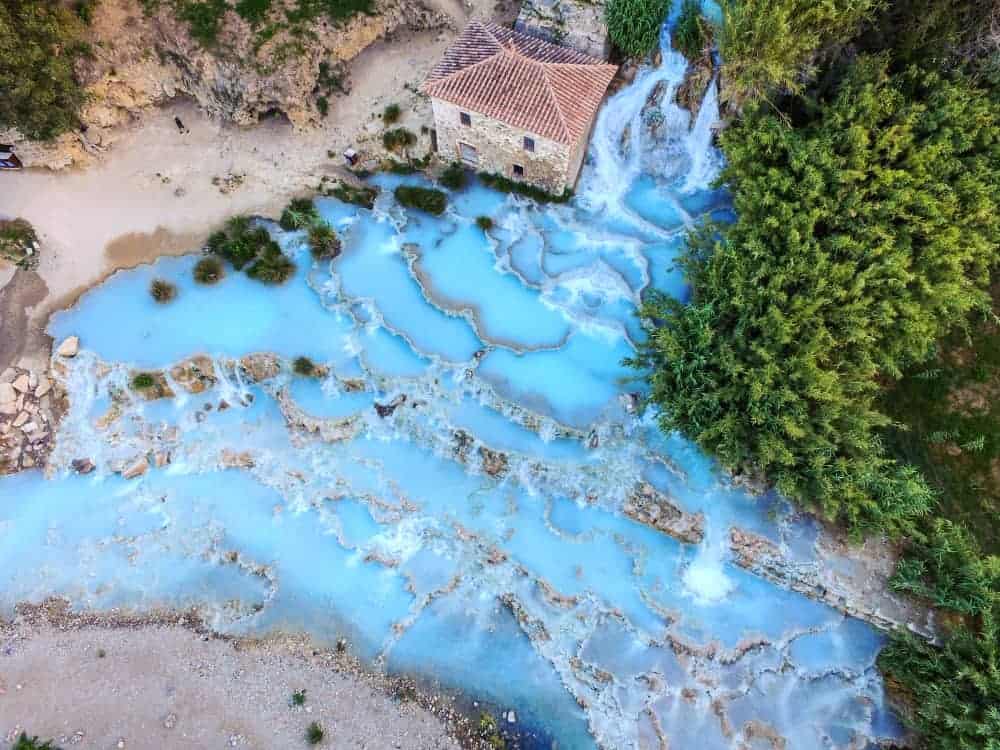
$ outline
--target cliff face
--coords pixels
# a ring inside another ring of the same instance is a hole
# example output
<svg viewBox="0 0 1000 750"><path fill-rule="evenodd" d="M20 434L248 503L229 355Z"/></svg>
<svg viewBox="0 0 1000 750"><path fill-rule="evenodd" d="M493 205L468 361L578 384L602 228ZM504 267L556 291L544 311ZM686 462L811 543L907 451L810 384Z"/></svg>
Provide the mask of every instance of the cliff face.
<svg viewBox="0 0 1000 750"><path fill-rule="evenodd" d="M212 116L250 126L266 115L281 113L297 127L307 127L321 119L321 99L334 96L348 88L348 63L370 44L399 30L436 28L452 24L448 17L413 0L377 0L375 15L359 15L338 27L322 17L294 34L282 29L267 38L233 12L226 13L217 42L208 50L192 37L187 24L165 3L154 14L145 14L138 0L100 0L88 31L93 55L79 70L89 98L80 113L81 131L66 133L51 143L30 142L15 131L0 131L0 142L14 143L25 166L59 168L91 162L114 143L126 126L138 120L143 110L182 95L193 99Z"/></svg>

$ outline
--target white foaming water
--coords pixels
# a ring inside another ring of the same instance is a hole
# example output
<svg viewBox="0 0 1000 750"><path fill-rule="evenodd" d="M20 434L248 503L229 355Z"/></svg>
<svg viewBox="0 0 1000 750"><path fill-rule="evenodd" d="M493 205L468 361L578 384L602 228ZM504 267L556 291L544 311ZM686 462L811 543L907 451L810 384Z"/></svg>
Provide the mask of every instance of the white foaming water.
<svg viewBox="0 0 1000 750"><path fill-rule="evenodd" d="M394 186L422 178L378 177L382 193L373 212L322 198L318 209L343 232L344 254L331 263L313 264L299 237L272 230L300 269L283 287L265 287L233 272L211 289L190 279L196 257L170 258L116 274L50 323L55 338L78 333L85 351L67 364L71 410L60 427L49 480L31 472L0 481L0 607L61 593L79 607L199 606L223 631L259 634L274 628L301 628L326 641L347 636L355 653L377 667L418 673L517 714L526 746L636 750L659 744L715 750L753 744L752 729L766 723L793 748L857 748L869 740L899 735L872 664L882 639L871 628L732 566L725 545L731 527L738 524L777 542L810 538L781 509L730 487L693 445L656 430L653 413L634 414L635 373L620 364L643 334L634 317L635 304L650 285L678 295L684 286L673 264L685 226L726 205L724 195L703 190L719 157L711 145L715 85L694 124L671 100L684 71L681 57L666 48L662 65L644 70L603 111L577 203L538 208L475 185L454 195L445 218L407 212L391 199ZM700 545L686 545L624 515L624 505L649 488L687 512L704 512L707 536ZM210 358L215 381L193 394L171 379L177 398L148 401L129 390L130 372L166 367L199 352ZM279 372L256 384L238 360L253 351L279 354ZM292 376L290 362L305 355L332 371L325 382ZM154 304L146 290L155 276L175 281L179 297L167 307ZM155 459L145 476L127 482L115 472L142 455ZM71 475L70 462L87 456L99 466L89 477ZM481 214L495 219L488 238L472 224Z"/></svg>
<svg viewBox="0 0 1000 750"><path fill-rule="evenodd" d="M712 146L713 128L719 120L718 88L716 79L712 79L692 128L687 138L688 151L691 156L691 166L687 174L682 191L688 193L708 188L718 175L721 166L718 153Z"/></svg>

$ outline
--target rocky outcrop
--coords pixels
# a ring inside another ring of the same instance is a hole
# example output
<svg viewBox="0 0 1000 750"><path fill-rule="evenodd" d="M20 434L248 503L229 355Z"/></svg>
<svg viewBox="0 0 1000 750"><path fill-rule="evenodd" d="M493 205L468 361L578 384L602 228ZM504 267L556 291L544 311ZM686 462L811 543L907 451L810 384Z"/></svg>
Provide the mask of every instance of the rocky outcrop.
<svg viewBox="0 0 1000 750"><path fill-rule="evenodd" d="M562 45L599 59L608 60L611 48L605 17L605 0L524 0L514 26L515 30L536 36L550 42Z"/></svg>
<svg viewBox="0 0 1000 750"><path fill-rule="evenodd" d="M786 555L776 543L754 532L733 528L730 533L730 544L735 563L754 574L828 605L848 615L868 622L883 630L904 628L928 638L934 638L935 631L932 612L913 600L899 596L890 590L888 582L895 567L896 556L885 552L885 547L876 540L870 540L861 546L848 548L830 534L822 534L814 549L818 558L802 563Z"/></svg>
<svg viewBox="0 0 1000 750"><path fill-rule="evenodd" d="M692 514L683 511L675 505L662 493L648 483L644 482L637 486L623 508L625 515L640 523L642 523L688 544L699 544L704 537L704 517L702 513Z"/></svg>
<svg viewBox="0 0 1000 750"><path fill-rule="evenodd" d="M682 81L677 88L675 96L678 104L691 113L691 123L696 119L705 95L715 73L714 63L710 52L705 52L697 59L689 64Z"/></svg>
<svg viewBox="0 0 1000 750"><path fill-rule="evenodd" d="M333 25L324 15L293 29L289 23L275 24L277 31L269 36L246 22L233 9L226 13L216 43L209 48L192 37L188 23L179 17L174 3L150 4L147 12L141 0L103 0L95 6L87 41L93 53L77 70L86 88L87 100L80 112L82 127L49 143L29 142L14 130L0 130L0 142L15 144L23 164L56 169L92 161L111 146L147 108L163 104L181 95L192 98L213 117L247 126L268 115L282 114L296 127L306 127L322 118L317 101L347 89L348 63L372 43L404 28L421 29L448 26L451 19L412 0L376 0L376 14L359 14L343 24Z"/></svg>
<svg viewBox="0 0 1000 750"><path fill-rule="evenodd" d="M57 388L46 372L37 372L16 368L8 368L0 374L0 473L15 473L24 469L43 468L51 451L54 434L58 420L68 405L61 389Z"/></svg>

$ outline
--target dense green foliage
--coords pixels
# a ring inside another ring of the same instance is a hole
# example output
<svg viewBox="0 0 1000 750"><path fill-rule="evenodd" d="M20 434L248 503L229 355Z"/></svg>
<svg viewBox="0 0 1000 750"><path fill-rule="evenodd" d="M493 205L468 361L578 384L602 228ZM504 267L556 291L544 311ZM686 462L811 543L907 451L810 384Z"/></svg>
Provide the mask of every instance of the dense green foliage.
<svg viewBox="0 0 1000 750"><path fill-rule="evenodd" d="M879 665L890 681L900 689L905 700L905 718L924 736L926 747L942 750L996 750L1000 745L1000 557L982 557L971 538L959 527L940 521L912 549L910 560L901 565L895 581L900 588L930 599L936 604L958 613L947 621L940 648L909 634L898 634L879 656Z"/></svg>
<svg viewBox="0 0 1000 750"><path fill-rule="evenodd" d="M144 372L136 374L132 379L131 383L133 390L143 390L151 388L157 383L153 374Z"/></svg>
<svg viewBox="0 0 1000 750"><path fill-rule="evenodd" d="M18 218L17 219L5 220L0 219L0 257L18 265L23 268L30 268L37 264L38 256L36 249L38 238L33 226L26 220Z"/></svg>
<svg viewBox="0 0 1000 750"><path fill-rule="evenodd" d="M815 71L815 58L818 51L852 36L858 31L862 21L870 16L875 5L875 0L828 0L822 3L811 0L722 0L723 20L717 34L718 46L725 65L725 83L721 94L728 100L738 105L745 101L765 98L776 92L799 93Z"/></svg>
<svg viewBox="0 0 1000 750"><path fill-rule="evenodd" d="M77 126L77 110L84 101L84 93L75 73L76 62L89 50L82 41L83 27L79 17L61 4L39 0L0 0L0 120L0 129L13 127L30 139L47 140Z"/></svg>
<svg viewBox="0 0 1000 750"><path fill-rule="evenodd" d="M358 205L369 209L373 208L375 199L378 194L378 188L363 185L361 186L355 186L342 181L338 181L334 186L326 191L328 195L335 197L343 202Z"/></svg>
<svg viewBox="0 0 1000 750"><path fill-rule="evenodd" d="M889 421L876 409L877 377L896 377L904 366L927 357L937 338L975 307L987 304L986 286L1000 236L1000 124L987 99L966 81L913 70L893 76L876 57L855 63L831 100L803 99L794 128L764 107L751 112L722 136L729 163L723 178L732 185L738 220L715 236L706 231L693 238L686 266L695 294L690 306L654 296L641 311L652 332L634 363L651 368L652 400L660 405L663 428L680 429L730 467L764 474L785 494L857 529L897 529L928 510L933 497L916 472L884 457L879 432Z"/></svg>
<svg viewBox="0 0 1000 750"><path fill-rule="evenodd" d="M188 23L191 35L203 45L208 46L215 44L228 7L226 0L182 0L178 7L179 17Z"/></svg>
<svg viewBox="0 0 1000 750"><path fill-rule="evenodd" d="M253 227L250 217L238 216L228 220L224 229L213 234L208 239L207 248L210 252L228 260L237 271L246 267L246 274L251 278L267 283L283 283L294 273L295 265L281 250L264 227ZM297 199L292 202L283 215L283 220L287 218L297 226L299 221L315 212L312 202L307 199Z"/></svg>
<svg viewBox="0 0 1000 750"><path fill-rule="evenodd" d="M318 722L313 722L307 727L306 734L306 740L309 745L318 745L324 740L325 733L321 726Z"/></svg>
<svg viewBox="0 0 1000 750"><path fill-rule="evenodd" d="M522 195L541 203L565 203L573 197L573 192L567 188L563 193L556 195L549 193L542 189L526 183L510 179L500 175L480 172L478 176L485 185L495 190Z"/></svg>
<svg viewBox="0 0 1000 750"><path fill-rule="evenodd" d="M680 13L673 30L672 42L675 49L679 51L689 60L695 60L701 56L712 38L712 28L710 24L701 12L701 3L697 0L683 0Z"/></svg>
<svg viewBox="0 0 1000 750"><path fill-rule="evenodd" d="M293 371L297 374L306 377L310 377L314 375L317 369L315 364L310 358L303 356L299 356L293 362ZM292 699L293 705L303 705L305 701L305 690L293 693Z"/></svg>
<svg viewBox="0 0 1000 750"><path fill-rule="evenodd" d="M286 256L282 253L280 247L272 241L264 246L260 254L246 272L248 277L269 284L282 284L293 275L295 270L295 264Z"/></svg>
<svg viewBox="0 0 1000 750"><path fill-rule="evenodd" d="M450 189L455 190L463 188L467 184L468 174L466 168L459 162L452 162L442 173L440 179L441 184Z"/></svg>
<svg viewBox="0 0 1000 750"><path fill-rule="evenodd" d="M416 208L435 215L441 215L447 207L447 195L442 191L435 189L416 186L400 186L395 189L394 193L397 200L401 205L411 208Z"/></svg>
<svg viewBox="0 0 1000 750"><path fill-rule="evenodd" d="M609 36L616 47L628 56L641 57L652 51L657 45L662 23L667 11L668 3L664 0L611 0L606 7L606 18Z"/></svg>
<svg viewBox="0 0 1000 750"><path fill-rule="evenodd" d="M383 122L388 125L396 123L400 118L401 114L401 110L398 104L395 103L391 103L384 108L382 115Z"/></svg>
<svg viewBox="0 0 1000 750"><path fill-rule="evenodd" d="M968 328L957 328L942 341L934 358L911 368L899 381L890 385L881 395L880 406L895 422L884 435L887 452L918 468L938 495L937 512L965 526L985 551L1000 554L1000 448L1000 320L993 314L973 313ZM1000 282L995 281L992 290L993 310L1000 310Z"/></svg>

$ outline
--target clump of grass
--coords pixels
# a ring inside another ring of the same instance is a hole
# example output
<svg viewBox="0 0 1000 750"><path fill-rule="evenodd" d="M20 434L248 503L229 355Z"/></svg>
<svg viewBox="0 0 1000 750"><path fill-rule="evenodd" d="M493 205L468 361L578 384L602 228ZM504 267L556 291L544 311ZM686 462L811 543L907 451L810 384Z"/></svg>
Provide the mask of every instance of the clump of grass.
<svg viewBox="0 0 1000 750"><path fill-rule="evenodd" d="M294 706L303 706L306 701L306 689L302 689L292 693L291 700L291 704Z"/></svg>
<svg viewBox="0 0 1000 750"><path fill-rule="evenodd" d="M487 231L493 228L494 224L492 218L484 215L476 217L476 223L478 227L484 231Z"/></svg>
<svg viewBox="0 0 1000 750"><path fill-rule="evenodd" d="M512 180L496 174L480 173L479 176L483 183L489 187L503 192L519 194L533 199L541 203L566 203L573 197L573 191L567 188L560 194L553 194L532 185Z"/></svg>
<svg viewBox="0 0 1000 750"><path fill-rule="evenodd" d="M325 734L324 730L318 722L313 722L307 727L306 734L306 741L311 745L318 745L323 741Z"/></svg>
<svg viewBox="0 0 1000 750"><path fill-rule="evenodd" d="M394 194L398 202L404 206L425 211L434 215L441 215L447 207L447 196L443 191L435 189L416 186L404 186L396 187Z"/></svg>
<svg viewBox="0 0 1000 750"><path fill-rule="evenodd" d="M446 187L453 190L457 190L463 188L467 181L467 174L466 170L460 162L452 162L444 171L440 178L440 182Z"/></svg>
<svg viewBox="0 0 1000 750"><path fill-rule="evenodd" d="M384 123L388 125L396 123L400 118L401 114L401 110L398 104L392 103L385 107L382 114L382 119Z"/></svg>
<svg viewBox="0 0 1000 750"><path fill-rule="evenodd" d="M97 658L102 659L106 657L106 653L105 649L101 648L97 649L96 654Z"/></svg>
<svg viewBox="0 0 1000 750"><path fill-rule="evenodd" d="M282 253L279 246L272 242L263 251L254 263L248 268L246 273L249 277L267 284L281 284L288 280L293 274L295 270L295 264L286 256Z"/></svg>
<svg viewBox="0 0 1000 750"><path fill-rule="evenodd" d="M36 736L30 737L24 732L22 732L10 750L60 750L50 741L42 741Z"/></svg>
<svg viewBox="0 0 1000 750"><path fill-rule="evenodd" d="M267 16L273 0L239 0L235 6L235 11L251 25L256 26L260 24Z"/></svg>
<svg viewBox="0 0 1000 750"><path fill-rule="evenodd" d="M138 373L132 378L131 387L135 390L145 390L151 388L155 385L156 380L153 374L143 372L145 373Z"/></svg>
<svg viewBox="0 0 1000 750"><path fill-rule="evenodd" d="M308 242L312 256L318 260L334 258L340 254L342 246L341 240L334 229L326 222L319 222L310 228L308 236Z"/></svg>
<svg viewBox="0 0 1000 750"><path fill-rule="evenodd" d="M279 224L283 230L289 231L307 228L320 219L318 212L312 200L307 198L294 198L283 211L279 220Z"/></svg>
<svg viewBox="0 0 1000 750"><path fill-rule="evenodd" d="M416 135L411 131L405 128L394 128L384 132L382 138L383 144L387 150L396 151L406 148L415 144L417 140Z"/></svg>
<svg viewBox="0 0 1000 750"><path fill-rule="evenodd" d="M177 289L175 285L163 279L154 279L150 285L150 294L157 303L164 304L173 300L177 294Z"/></svg>
<svg viewBox="0 0 1000 750"><path fill-rule="evenodd" d="M680 14L674 28L673 41L675 48L679 51L690 61L696 60L701 56L711 41L712 26L704 17L701 12L701 3L697 0L684 0Z"/></svg>
<svg viewBox="0 0 1000 750"><path fill-rule="evenodd" d="M228 6L226 0L184 0L179 6L179 17L188 23L191 36L207 48L215 45Z"/></svg>
<svg viewBox="0 0 1000 750"><path fill-rule="evenodd" d="M303 356L299 356L293 362L293 371L297 374L306 377L312 377L316 372L316 365L310 358Z"/></svg>
<svg viewBox="0 0 1000 750"><path fill-rule="evenodd" d="M211 257L205 257L198 261L194 268L193 273L196 282L207 285L215 284L223 278L224 272L222 264L217 258Z"/></svg>
<svg viewBox="0 0 1000 750"><path fill-rule="evenodd" d="M329 110L329 102L327 97L323 96L319 96L316 100L317 109L322 117L327 117Z"/></svg>

